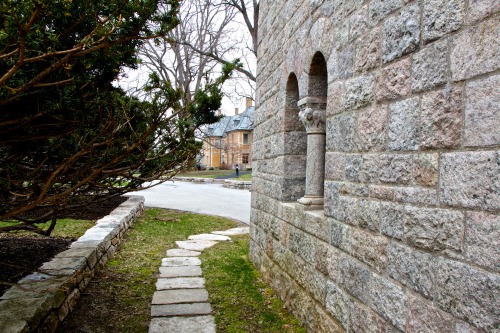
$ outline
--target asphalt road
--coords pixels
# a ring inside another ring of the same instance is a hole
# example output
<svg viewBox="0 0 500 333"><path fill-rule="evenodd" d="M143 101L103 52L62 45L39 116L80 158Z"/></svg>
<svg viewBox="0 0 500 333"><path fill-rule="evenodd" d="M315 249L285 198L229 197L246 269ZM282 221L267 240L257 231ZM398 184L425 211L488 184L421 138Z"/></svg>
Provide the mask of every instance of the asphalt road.
<svg viewBox="0 0 500 333"><path fill-rule="evenodd" d="M250 203L251 193L247 190L231 189L223 187L221 184L212 184L194 183L175 181L175 183L170 181L145 190L129 193L133 195L140 195L145 197L145 207L166 208L231 218L249 224L250 220Z"/></svg>

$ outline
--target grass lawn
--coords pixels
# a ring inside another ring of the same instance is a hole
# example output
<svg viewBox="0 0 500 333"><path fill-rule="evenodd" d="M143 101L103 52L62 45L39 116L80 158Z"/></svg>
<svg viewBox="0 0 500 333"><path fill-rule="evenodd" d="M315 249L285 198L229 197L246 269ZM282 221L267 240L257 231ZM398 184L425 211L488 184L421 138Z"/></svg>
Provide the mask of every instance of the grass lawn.
<svg viewBox="0 0 500 333"><path fill-rule="evenodd" d="M160 265L167 249L176 247L174 241L187 239L189 235L228 229L237 226L235 222L224 218L158 209L147 209L143 217L139 218L126 235L119 250L103 269L89 285L80 299L77 308L59 328L57 332L69 332L83 328L93 332L110 332L133 333L147 332L150 319L150 305L154 291ZM207 279L207 288L211 294L217 322L222 328L217 332L303 332L291 316L286 314L278 301L273 299L272 304L277 304L274 310L270 310L268 302L268 290L264 289L259 281L257 272L253 270L247 258L248 250L248 237L242 237L229 244L220 244L206 251L206 263L202 270ZM238 275L222 274L218 267L222 266L222 273L232 269L225 265L236 259L240 266ZM240 317L238 313L229 313L239 307L246 314ZM226 291L214 286L221 283L228 287ZM255 326L258 330L233 330ZM255 318L264 322L254 323ZM298 329L287 328L289 324Z"/></svg>
<svg viewBox="0 0 500 333"><path fill-rule="evenodd" d="M204 178L215 178L220 176L224 176L228 175L235 174L235 170L204 170L200 171L188 171L176 174L177 177L185 177Z"/></svg>

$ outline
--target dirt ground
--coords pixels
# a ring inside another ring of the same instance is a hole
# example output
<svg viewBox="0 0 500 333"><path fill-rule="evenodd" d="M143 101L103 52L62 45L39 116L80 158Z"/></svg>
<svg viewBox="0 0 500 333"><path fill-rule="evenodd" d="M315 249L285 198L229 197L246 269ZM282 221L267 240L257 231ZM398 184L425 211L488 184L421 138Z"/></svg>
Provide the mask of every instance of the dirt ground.
<svg viewBox="0 0 500 333"><path fill-rule="evenodd" d="M0 283L0 296L10 287L10 284L14 284L23 277L37 270L44 262L48 261L57 254L68 248L75 239L47 237L22 237L5 234L0 234ZM61 214L61 218L67 218L91 220L97 220L107 215L120 204L127 199L123 197L115 197L106 201L67 211Z"/></svg>

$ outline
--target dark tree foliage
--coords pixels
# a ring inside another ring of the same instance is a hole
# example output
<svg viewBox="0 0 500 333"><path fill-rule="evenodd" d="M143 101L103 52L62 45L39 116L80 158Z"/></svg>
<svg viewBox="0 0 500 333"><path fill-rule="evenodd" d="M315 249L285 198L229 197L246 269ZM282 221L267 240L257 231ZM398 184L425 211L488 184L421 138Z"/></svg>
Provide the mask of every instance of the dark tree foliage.
<svg viewBox="0 0 500 333"><path fill-rule="evenodd" d="M196 93L191 104L181 107L181 93L168 82L162 82L153 74L147 88L152 99L141 101L128 95L112 85L123 67L135 68L138 50L143 40L161 37L176 25L177 0L2 0L0 4L0 220L18 220L18 224L0 229L4 231L23 229L49 234L53 226L44 232L35 226L51 219L54 225L59 210L137 189L144 183L166 176L172 176L180 166L190 160L199 152L200 146L193 138L194 131L203 124L216 121L215 111L221 104L221 86L237 63L225 67L221 76ZM160 5L168 10L157 11Z"/></svg>

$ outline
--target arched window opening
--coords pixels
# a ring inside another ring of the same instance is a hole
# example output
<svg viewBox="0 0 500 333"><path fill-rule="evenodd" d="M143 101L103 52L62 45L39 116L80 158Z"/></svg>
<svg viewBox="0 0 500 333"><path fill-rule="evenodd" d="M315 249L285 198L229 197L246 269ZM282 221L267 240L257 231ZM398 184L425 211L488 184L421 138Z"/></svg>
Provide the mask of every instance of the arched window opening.
<svg viewBox="0 0 500 333"><path fill-rule="evenodd" d="M283 159L283 170L284 174L282 186L281 201L295 201L304 195L305 191L306 158L307 150L307 134L300 120L298 104L299 98L299 86L297 76L292 72L288 78L286 86L284 118L283 125L285 152Z"/></svg>
<svg viewBox="0 0 500 333"><path fill-rule="evenodd" d="M327 75L327 65L324 56L318 51L312 59L308 74L309 81L307 95L297 102L300 109L299 117L305 127L307 134L307 153L306 172L305 195L297 201L304 205L305 210L323 209L324 197L325 154L326 140L326 108L328 80Z"/></svg>

